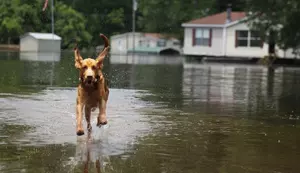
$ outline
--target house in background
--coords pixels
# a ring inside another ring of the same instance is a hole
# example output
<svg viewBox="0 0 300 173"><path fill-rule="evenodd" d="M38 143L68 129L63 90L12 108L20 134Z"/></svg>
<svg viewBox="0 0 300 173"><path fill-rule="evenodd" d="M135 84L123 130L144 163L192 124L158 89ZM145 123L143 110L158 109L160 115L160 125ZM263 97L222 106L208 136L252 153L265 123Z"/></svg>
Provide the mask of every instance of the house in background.
<svg viewBox="0 0 300 173"><path fill-rule="evenodd" d="M216 14L198 19L195 19L188 22L181 24L184 28L184 37L183 54L193 56L202 56L225 57L253 58L261 58L264 56L268 55L268 44L263 41L260 37L257 31L251 30L245 21L247 18L245 12L232 12L230 7L226 12ZM293 49L282 50L276 47L277 55L282 58L294 58L297 56L293 54Z"/></svg>
<svg viewBox="0 0 300 173"><path fill-rule="evenodd" d="M111 54L123 54L132 53L133 51L133 41L134 43L134 49L135 53L157 54L181 54L181 48L180 41L177 39L172 37L168 37L164 35L157 33L142 33L138 32L133 35L133 34L134 33L131 32L122 34L119 35L115 35L110 38L111 46Z"/></svg>

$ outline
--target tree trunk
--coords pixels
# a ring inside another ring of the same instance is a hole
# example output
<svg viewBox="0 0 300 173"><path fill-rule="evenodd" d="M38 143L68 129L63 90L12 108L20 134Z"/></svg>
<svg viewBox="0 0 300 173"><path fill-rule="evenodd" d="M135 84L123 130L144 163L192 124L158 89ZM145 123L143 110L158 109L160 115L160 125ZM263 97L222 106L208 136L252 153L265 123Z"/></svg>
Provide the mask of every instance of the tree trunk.
<svg viewBox="0 0 300 173"><path fill-rule="evenodd" d="M269 39L269 43L267 44L269 44L268 51L269 55L274 54L275 54L275 35L274 31L270 31Z"/></svg>

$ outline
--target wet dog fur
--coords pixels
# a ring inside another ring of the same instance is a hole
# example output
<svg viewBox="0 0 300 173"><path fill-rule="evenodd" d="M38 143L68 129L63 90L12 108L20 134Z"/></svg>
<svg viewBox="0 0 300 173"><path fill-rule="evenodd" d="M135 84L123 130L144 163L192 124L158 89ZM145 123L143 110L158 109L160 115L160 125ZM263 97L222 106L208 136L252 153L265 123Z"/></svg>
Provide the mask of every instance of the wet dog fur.
<svg viewBox="0 0 300 173"><path fill-rule="evenodd" d="M76 134L79 136L84 135L84 129L82 124L83 114L84 109L87 126L87 130L90 132L92 129L90 121L91 117L91 111L95 111L98 106L99 110L99 113L97 117L97 126L103 125L107 124L106 111L106 105L108 100L109 94L109 89L105 78L102 73L103 66L103 62L105 57L108 53L109 47L109 43L108 39L105 35L101 34L100 35L104 40L105 46L101 53L100 52L96 59L89 58L83 59L81 56L77 46L74 49L75 62L75 66L79 71L79 78L80 82L77 87L76 110Z"/></svg>

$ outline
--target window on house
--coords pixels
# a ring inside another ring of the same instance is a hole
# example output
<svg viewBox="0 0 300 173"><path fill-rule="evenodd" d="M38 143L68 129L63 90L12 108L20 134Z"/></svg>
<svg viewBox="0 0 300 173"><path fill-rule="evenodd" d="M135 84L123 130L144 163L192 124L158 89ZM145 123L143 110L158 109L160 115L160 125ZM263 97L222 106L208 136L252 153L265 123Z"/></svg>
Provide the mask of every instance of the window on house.
<svg viewBox="0 0 300 173"><path fill-rule="evenodd" d="M180 42L178 41L174 41L173 44L175 46L180 46Z"/></svg>
<svg viewBox="0 0 300 173"><path fill-rule="evenodd" d="M162 39L161 39L157 41L157 46L160 47L165 47L166 45L166 41Z"/></svg>
<svg viewBox="0 0 300 173"><path fill-rule="evenodd" d="M237 43L237 46L240 47L247 47L248 45L248 31L237 31L236 37L237 35L237 41L236 39Z"/></svg>
<svg viewBox="0 0 300 173"><path fill-rule="evenodd" d="M210 29L202 28L197 28L199 29L195 29L195 33L194 40L195 38L194 42L194 45L206 46L210 46Z"/></svg>
<svg viewBox="0 0 300 173"><path fill-rule="evenodd" d="M257 31L239 30L237 30L236 33L236 47L261 47L262 45L262 41L259 35L259 32Z"/></svg>
<svg viewBox="0 0 300 173"><path fill-rule="evenodd" d="M262 45L262 41L258 31L251 31L250 34L251 38L250 39L250 47L261 47Z"/></svg>

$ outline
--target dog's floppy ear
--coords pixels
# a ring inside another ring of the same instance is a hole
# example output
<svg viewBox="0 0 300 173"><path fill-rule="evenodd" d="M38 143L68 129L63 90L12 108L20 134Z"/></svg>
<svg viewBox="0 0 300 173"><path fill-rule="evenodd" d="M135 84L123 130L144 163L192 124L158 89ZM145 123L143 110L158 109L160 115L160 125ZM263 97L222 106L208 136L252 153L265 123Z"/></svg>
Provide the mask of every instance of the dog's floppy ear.
<svg viewBox="0 0 300 173"><path fill-rule="evenodd" d="M82 67L82 63L83 59L80 54L77 44L76 45L74 49L75 64L75 66L78 70L79 69Z"/></svg>
<svg viewBox="0 0 300 173"><path fill-rule="evenodd" d="M97 62L97 66L101 68L103 64L103 61L105 57L108 53L109 49L109 43L108 39L104 34L100 34L100 38L101 37L104 39L105 45L104 49L102 51L98 56L96 59Z"/></svg>

